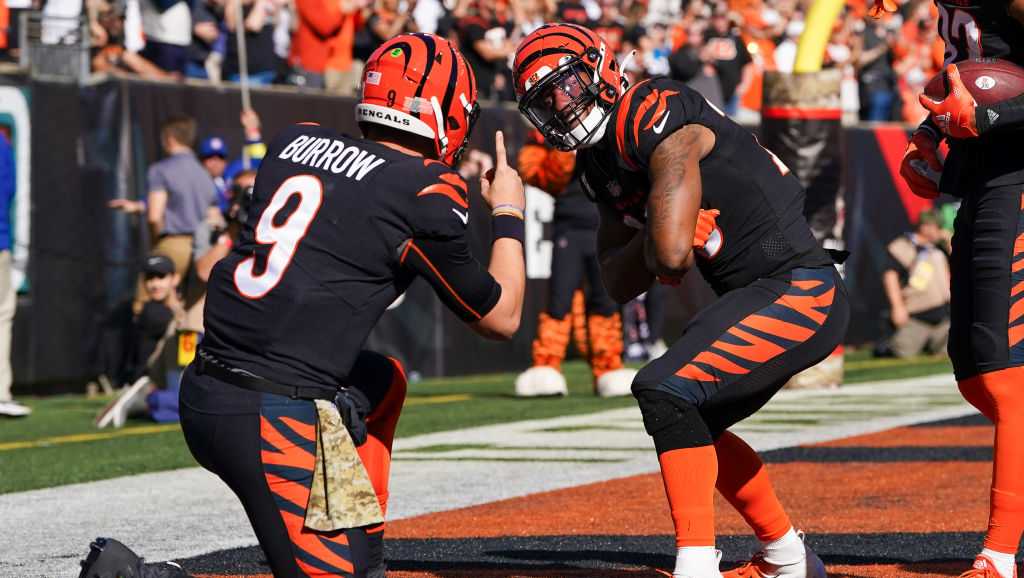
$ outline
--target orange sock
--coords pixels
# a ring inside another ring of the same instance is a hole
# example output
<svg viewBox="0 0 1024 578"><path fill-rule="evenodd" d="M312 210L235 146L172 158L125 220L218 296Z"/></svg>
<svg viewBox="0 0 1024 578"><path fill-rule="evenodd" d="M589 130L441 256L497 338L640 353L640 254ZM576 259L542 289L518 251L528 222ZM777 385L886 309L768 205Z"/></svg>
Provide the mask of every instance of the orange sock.
<svg viewBox="0 0 1024 578"><path fill-rule="evenodd" d="M665 452L659 455L663 480L676 532L676 542L678 547L691 546L713 546L715 542L714 521L714 489L718 465L714 446L707 446L678 449Z"/></svg>
<svg viewBox="0 0 1024 578"><path fill-rule="evenodd" d="M792 527L790 519L776 496L766 469L756 452L740 438L731 432L724 432L714 444L718 457L719 469L717 489L744 518L761 542L769 542L779 539Z"/></svg>
<svg viewBox="0 0 1024 578"><path fill-rule="evenodd" d="M368 434L366 442L357 448L358 452L373 486L382 510L386 516L392 444L400 413L406 397L407 383L401 365L393 359L394 372L389 390L382 401L366 419Z"/></svg>
<svg viewBox="0 0 1024 578"><path fill-rule="evenodd" d="M991 402L992 419L995 424L995 438L989 526L984 543L985 548L1009 554L1016 554L1024 529L1024 446L1019 445L1024 435L1024 367L1015 367L976 376L978 386L968 387L972 396L985 398ZM976 403L965 392L965 398L977 407Z"/></svg>

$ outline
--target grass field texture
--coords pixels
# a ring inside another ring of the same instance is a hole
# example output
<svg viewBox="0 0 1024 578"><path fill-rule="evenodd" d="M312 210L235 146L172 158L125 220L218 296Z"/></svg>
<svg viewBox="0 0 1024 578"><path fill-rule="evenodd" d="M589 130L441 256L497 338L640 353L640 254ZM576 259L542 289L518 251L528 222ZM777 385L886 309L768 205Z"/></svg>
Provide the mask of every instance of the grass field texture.
<svg viewBox="0 0 1024 578"><path fill-rule="evenodd" d="M99 430L93 427L92 420L109 398L88 399L80 394L41 398L20 398L35 410L29 418L0 421L0 494L110 478L119 476L195 466L177 424L158 425L144 420L130 420L124 428ZM398 429L399 437L498 423L587 413L629 406L635 403L632 398L600 399L592 395L589 369L583 362L569 362L563 368L571 391L567 398L519 399L512 396L514 373L425 380L411 385ZM852 383L913 377L952 371L947 359L929 357L910 360L872 359L861 353L847 356L845 383Z"/></svg>

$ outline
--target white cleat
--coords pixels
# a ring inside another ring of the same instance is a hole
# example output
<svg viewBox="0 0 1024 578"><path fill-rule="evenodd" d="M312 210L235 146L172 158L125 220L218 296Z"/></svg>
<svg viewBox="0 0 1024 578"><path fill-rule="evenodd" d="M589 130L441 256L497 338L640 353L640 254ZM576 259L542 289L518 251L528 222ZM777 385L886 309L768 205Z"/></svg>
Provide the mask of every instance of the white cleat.
<svg viewBox="0 0 1024 578"><path fill-rule="evenodd" d="M563 396L569 395L565 378L558 370L548 366L533 366L522 373L515 379L515 396L520 397Z"/></svg>
<svg viewBox="0 0 1024 578"><path fill-rule="evenodd" d="M117 428L123 427L130 414L145 409L145 399L149 392L150 380L147 376L143 376L135 382L121 390L117 397L108 404L96 417L94 421L95 426L100 429L110 426Z"/></svg>
<svg viewBox="0 0 1024 578"><path fill-rule="evenodd" d="M0 416L13 417L25 417L31 414L32 410L27 406L11 400L12 401L4 401L0 402Z"/></svg>
<svg viewBox="0 0 1024 578"><path fill-rule="evenodd" d="M764 551L760 551L754 555L750 561L736 569L723 573L723 578L827 578L827 573L824 564L816 554L804 543L804 558L796 562L784 565L772 564L766 561ZM803 532L797 532L802 541L804 537Z"/></svg>
<svg viewBox="0 0 1024 578"><path fill-rule="evenodd" d="M610 397L617 397L631 395L631 387L633 380L637 373L637 370L628 368L621 368L604 373L596 380L595 387L595 392L598 396L603 398Z"/></svg>

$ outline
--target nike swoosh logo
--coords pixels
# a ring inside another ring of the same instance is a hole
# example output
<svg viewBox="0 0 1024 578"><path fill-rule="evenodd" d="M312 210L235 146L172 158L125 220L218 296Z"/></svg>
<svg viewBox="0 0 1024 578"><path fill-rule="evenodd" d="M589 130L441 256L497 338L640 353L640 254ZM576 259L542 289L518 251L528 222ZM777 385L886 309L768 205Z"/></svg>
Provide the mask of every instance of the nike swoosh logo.
<svg viewBox="0 0 1024 578"><path fill-rule="evenodd" d="M661 134L665 126L666 121L670 114L671 110L666 110L660 121L653 127L653 131L657 134Z"/></svg>
<svg viewBox="0 0 1024 578"><path fill-rule="evenodd" d="M468 221L469 215L468 210L464 213L454 208L450 209L461 219L463 223L468 225Z"/></svg>

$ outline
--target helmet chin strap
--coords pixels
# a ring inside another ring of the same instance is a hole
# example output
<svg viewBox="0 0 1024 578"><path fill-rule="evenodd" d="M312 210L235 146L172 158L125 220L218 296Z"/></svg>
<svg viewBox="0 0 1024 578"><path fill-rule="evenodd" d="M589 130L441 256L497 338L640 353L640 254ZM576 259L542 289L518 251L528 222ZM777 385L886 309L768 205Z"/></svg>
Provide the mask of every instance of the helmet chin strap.
<svg viewBox="0 0 1024 578"><path fill-rule="evenodd" d="M430 100L434 114L437 128L436 129L437 139L441 146L439 158L443 159L446 154L448 146L448 139L445 130L445 125L443 113L439 102L436 96L432 96Z"/></svg>

